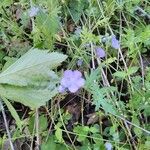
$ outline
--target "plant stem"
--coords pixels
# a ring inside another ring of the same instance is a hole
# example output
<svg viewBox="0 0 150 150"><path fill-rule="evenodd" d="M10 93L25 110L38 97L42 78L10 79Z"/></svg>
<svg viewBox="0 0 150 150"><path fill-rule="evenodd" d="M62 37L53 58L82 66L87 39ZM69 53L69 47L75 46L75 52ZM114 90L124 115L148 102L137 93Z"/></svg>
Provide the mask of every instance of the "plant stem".
<svg viewBox="0 0 150 150"><path fill-rule="evenodd" d="M36 132L36 140L37 146L37 150L39 150L40 142L39 129L39 116L38 107L36 110L35 122Z"/></svg>
<svg viewBox="0 0 150 150"><path fill-rule="evenodd" d="M0 101L0 106L2 113L5 125L6 130L8 137L9 142L10 144L11 150L15 150L13 144L11 140L11 136L9 130L7 121L6 116L3 105L1 99Z"/></svg>

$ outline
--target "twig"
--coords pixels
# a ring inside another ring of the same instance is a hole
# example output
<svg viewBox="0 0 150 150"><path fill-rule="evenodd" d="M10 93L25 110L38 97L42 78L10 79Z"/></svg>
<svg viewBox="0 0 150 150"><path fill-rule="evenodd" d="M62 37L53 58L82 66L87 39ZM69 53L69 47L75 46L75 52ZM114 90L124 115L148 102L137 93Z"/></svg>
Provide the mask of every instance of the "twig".
<svg viewBox="0 0 150 150"><path fill-rule="evenodd" d="M94 52L93 43L91 41L90 45L91 43L91 49L92 61L92 67L95 71L95 67L94 56Z"/></svg>
<svg viewBox="0 0 150 150"><path fill-rule="evenodd" d="M11 136L9 130L7 121L6 116L3 105L1 99L0 101L0 106L2 113L5 125L6 130L8 137L9 142L10 144L11 150L15 150L13 144L11 140Z"/></svg>
<svg viewBox="0 0 150 150"><path fill-rule="evenodd" d="M35 121L36 135L36 140L37 146L37 150L39 150L40 142L39 129L39 114L38 109L37 107L35 117Z"/></svg>

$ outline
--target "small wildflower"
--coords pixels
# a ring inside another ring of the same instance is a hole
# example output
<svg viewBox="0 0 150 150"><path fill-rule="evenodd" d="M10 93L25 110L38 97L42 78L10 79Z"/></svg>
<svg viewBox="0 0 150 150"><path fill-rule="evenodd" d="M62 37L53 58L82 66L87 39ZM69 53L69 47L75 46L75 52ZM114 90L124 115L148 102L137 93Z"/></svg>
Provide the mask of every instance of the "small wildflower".
<svg viewBox="0 0 150 150"><path fill-rule="evenodd" d="M87 43L85 44L84 45L85 48L90 48L91 44Z"/></svg>
<svg viewBox="0 0 150 150"><path fill-rule="evenodd" d="M77 62L77 66L80 66L78 67L82 66L83 62L82 58L81 60L80 58Z"/></svg>
<svg viewBox="0 0 150 150"><path fill-rule="evenodd" d="M34 6L30 8L29 12L29 16L32 17L36 16L39 11L39 8Z"/></svg>
<svg viewBox="0 0 150 150"><path fill-rule="evenodd" d="M76 28L74 33L78 36L80 36L82 30L80 26L76 27Z"/></svg>
<svg viewBox="0 0 150 150"><path fill-rule="evenodd" d="M107 142L106 141L105 146L106 150L112 150L112 148L113 148L111 143Z"/></svg>
<svg viewBox="0 0 150 150"><path fill-rule="evenodd" d="M101 36L100 38L100 42L104 43L108 42L110 38L109 35L104 35L106 36Z"/></svg>
<svg viewBox="0 0 150 150"><path fill-rule="evenodd" d="M96 50L96 56L100 58L104 58L106 55L105 51L100 47L98 47L94 50Z"/></svg>
<svg viewBox="0 0 150 150"><path fill-rule="evenodd" d="M61 93L62 93L66 92L66 88L61 85L58 87L58 91Z"/></svg>
<svg viewBox="0 0 150 150"><path fill-rule="evenodd" d="M112 35L111 44L112 47L116 49L119 49L120 48L120 44L118 40L117 40L115 35Z"/></svg>
<svg viewBox="0 0 150 150"><path fill-rule="evenodd" d="M102 37L101 40L103 43L104 43L108 41L108 38L106 37Z"/></svg>
<svg viewBox="0 0 150 150"><path fill-rule="evenodd" d="M85 81L82 77L82 75L80 71L76 70L74 71L70 70L66 70L64 73L63 78L61 80L61 85L60 85L58 90L62 93L68 90L72 93L75 93L79 89L84 86Z"/></svg>

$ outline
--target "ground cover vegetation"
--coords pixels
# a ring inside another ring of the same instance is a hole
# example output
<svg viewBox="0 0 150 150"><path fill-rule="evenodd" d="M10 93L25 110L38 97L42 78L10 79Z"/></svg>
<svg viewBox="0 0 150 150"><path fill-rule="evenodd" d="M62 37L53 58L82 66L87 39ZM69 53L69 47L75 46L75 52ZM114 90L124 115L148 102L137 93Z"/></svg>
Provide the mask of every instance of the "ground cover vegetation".
<svg viewBox="0 0 150 150"><path fill-rule="evenodd" d="M0 109L0 149L5 150L91 150L150 150L150 49L150 2L147 0L1 0L0 5Z"/></svg>

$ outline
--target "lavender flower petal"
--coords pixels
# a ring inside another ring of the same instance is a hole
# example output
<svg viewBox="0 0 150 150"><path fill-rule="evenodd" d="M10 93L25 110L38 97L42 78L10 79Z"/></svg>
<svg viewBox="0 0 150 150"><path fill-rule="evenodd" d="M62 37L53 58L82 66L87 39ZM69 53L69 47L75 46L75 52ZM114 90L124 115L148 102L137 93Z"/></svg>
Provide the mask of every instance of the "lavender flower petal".
<svg viewBox="0 0 150 150"><path fill-rule="evenodd" d="M77 81L76 85L79 87L83 87L85 83L85 80L82 78L81 78Z"/></svg>
<svg viewBox="0 0 150 150"><path fill-rule="evenodd" d="M120 47L120 42L117 40L115 35L113 35L111 41L111 46L116 49L119 49Z"/></svg>
<svg viewBox="0 0 150 150"><path fill-rule="evenodd" d="M103 49L99 47L96 48L96 53L97 57L102 58L103 58L107 55L106 54L104 50L105 49Z"/></svg>
<svg viewBox="0 0 150 150"><path fill-rule="evenodd" d="M74 77L79 78L83 77L82 76L81 72L77 70L76 69L73 73Z"/></svg>
<svg viewBox="0 0 150 150"><path fill-rule="evenodd" d="M72 85L68 87L69 91L72 93L78 92L76 91L79 89L76 85Z"/></svg>
<svg viewBox="0 0 150 150"><path fill-rule="evenodd" d="M64 93L66 90L64 89L66 88L60 85L58 88L58 90L60 93Z"/></svg>
<svg viewBox="0 0 150 150"><path fill-rule="evenodd" d="M67 77L71 77L73 75L73 71L71 70L66 70L64 73L64 77L66 78Z"/></svg>
<svg viewBox="0 0 150 150"><path fill-rule="evenodd" d="M112 148L113 148L111 143L107 142L106 141L105 146L106 150L112 150Z"/></svg>
<svg viewBox="0 0 150 150"><path fill-rule="evenodd" d="M67 88L69 86L69 82L70 82L68 79L64 78L62 78L61 82L60 82L63 87Z"/></svg>
<svg viewBox="0 0 150 150"><path fill-rule="evenodd" d="M29 16L32 17L36 16L39 11L39 8L34 6L30 8L29 12Z"/></svg>

